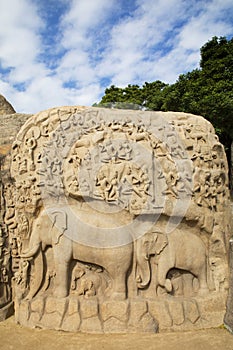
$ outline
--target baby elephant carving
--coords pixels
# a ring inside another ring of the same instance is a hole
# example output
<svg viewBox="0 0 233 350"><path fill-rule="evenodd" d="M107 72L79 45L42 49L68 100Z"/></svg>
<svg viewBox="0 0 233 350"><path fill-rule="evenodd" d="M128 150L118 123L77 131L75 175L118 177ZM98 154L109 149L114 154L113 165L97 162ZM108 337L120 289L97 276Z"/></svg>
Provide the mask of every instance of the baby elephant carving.
<svg viewBox="0 0 233 350"><path fill-rule="evenodd" d="M156 273L157 287L161 285L169 294L172 290L172 285L171 280L167 277L169 270L175 268L187 271L193 274L198 279L199 285L198 293L202 294L207 292L209 289L207 283L207 263L206 248L202 239L194 234L185 232L177 229L168 234L156 231L151 232L147 234L141 239L140 246L140 253L141 257L144 256L144 259L148 261L150 256L156 255L157 265ZM145 288L149 283L150 279L147 278L147 284L137 286L140 288ZM139 281L143 280L142 275Z"/></svg>

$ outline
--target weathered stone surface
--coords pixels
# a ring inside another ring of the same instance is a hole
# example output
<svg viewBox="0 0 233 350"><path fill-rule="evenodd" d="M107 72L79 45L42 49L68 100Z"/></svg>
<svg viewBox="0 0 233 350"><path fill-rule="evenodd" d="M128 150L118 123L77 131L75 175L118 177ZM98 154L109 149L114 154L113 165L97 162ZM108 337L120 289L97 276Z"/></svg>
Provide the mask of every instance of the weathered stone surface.
<svg viewBox="0 0 233 350"><path fill-rule="evenodd" d="M167 330L171 328L173 323L171 316L169 312L168 306L166 301L161 300L157 301L151 301L150 299L149 304L149 311L152 316L157 320L158 320L159 326L159 330Z"/></svg>
<svg viewBox="0 0 233 350"><path fill-rule="evenodd" d="M81 322L81 319L79 314L77 310L75 310L77 311L69 315L67 315L63 321L61 328L61 330L66 331L76 332L79 331Z"/></svg>
<svg viewBox="0 0 233 350"><path fill-rule="evenodd" d="M44 305L45 301L43 298L37 298L33 300L32 301L30 305L31 311L34 312L38 312L40 314L42 313L44 309ZM53 309L52 313L54 311Z"/></svg>
<svg viewBox="0 0 233 350"><path fill-rule="evenodd" d="M70 315L77 314L79 310L79 301L75 298L70 298L69 303L67 314Z"/></svg>
<svg viewBox="0 0 233 350"><path fill-rule="evenodd" d="M27 323L28 326L33 328L39 326L40 326L40 322L42 315L37 312L33 312L33 314L32 312Z"/></svg>
<svg viewBox="0 0 233 350"><path fill-rule="evenodd" d="M128 324L128 330L130 330L130 332L145 332L156 333L158 330L158 323L156 318L155 320L149 312L148 313L148 308L147 303L145 300L137 301L132 300L130 303L130 318Z"/></svg>
<svg viewBox="0 0 233 350"><path fill-rule="evenodd" d="M188 301L184 301L184 311L186 316L188 320L194 324L195 323L196 323L200 316L199 310L198 309L197 302L194 300L186 300Z"/></svg>
<svg viewBox="0 0 233 350"><path fill-rule="evenodd" d="M230 268L229 291L227 300L227 304L226 313L224 317L224 323L228 329L232 332L233 332L233 238L231 238L230 241L230 249L229 256Z"/></svg>
<svg viewBox="0 0 233 350"><path fill-rule="evenodd" d="M103 333L102 326L100 320L98 316L95 316L87 319L83 319L80 327L80 331L86 333ZM109 331L111 332L114 328L113 328Z"/></svg>
<svg viewBox="0 0 233 350"><path fill-rule="evenodd" d="M11 248L14 287L17 300L16 318L21 324L33 326L33 322L41 327L86 332L147 332L188 329L217 325L223 317L228 286L228 241L231 231L229 223L229 197L227 173L227 163L224 151L210 123L200 117L184 113L170 113L98 109L74 106L57 108L38 113L26 122L16 137L11 154L11 178L4 182L4 223ZM27 317L21 316L26 304L30 306L27 311Z"/></svg>
<svg viewBox="0 0 233 350"><path fill-rule="evenodd" d="M44 313L40 322L41 327L45 328L52 329L60 330L61 328L62 321L62 317L60 313L56 312L52 312L54 313Z"/></svg>
<svg viewBox="0 0 233 350"><path fill-rule="evenodd" d="M61 298L48 297L46 301L45 309L46 313L49 313L58 312L62 315L63 315L68 301L66 300L68 299L64 298L60 299Z"/></svg>
<svg viewBox="0 0 233 350"><path fill-rule="evenodd" d="M10 246L8 230L4 222L5 212L5 202L4 193L5 189L4 184L9 179L10 157L6 158L6 155L9 154L12 144L15 139L17 133L25 122L31 115L21 114L15 113L15 111L11 104L0 94L0 171L0 242L0 320L4 320L7 317L13 314L13 306L11 290L11 278L12 276L10 262Z"/></svg>
<svg viewBox="0 0 233 350"><path fill-rule="evenodd" d="M15 111L11 104L8 102L4 96L0 94L0 115L11 114L15 113Z"/></svg>
<svg viewBox="0 0 233 350"><path fill-rule="evenodd" d="M13 302L8 301L10 302L6 305L2 307L1 306L0 313L0 322L3 321L14 314L14 307Z"/></svg>
<svg viewBox="0 0 233 350"><path fill-rule="evenodd" d="M15 113L13 114L4 114L0 115L0 155L6 155L10 151L12 144L14 141L16 136L20 129L25 123L32 115L30 114Z"/></svg>
<svg viewBox="0 0 233 350"><path fill-rule="evenodd" d="M129 302L127 301L116 301L112 300L114 301L106 301L102 303L100 311L101 312L101 316L104 322L110 318L112 317L117 319L121 321L122 322L126 322L129 316Z"/></svg>
<svg viewBox="0 0 233 350"><path fill-rule="evenodd" d="M159 330L159 326L158 321L153 318L151 314L147 313L143 315L139 322L138 327L135 327L135 332L157 333Z"/></svg>
<svg viewBox="0 0 233 350"><path fill-rule="evenodd" d="M169 312L173 321L174 325L178 325L179 326L183 324L185 319L184 314L183 306L182 301L176 300L175 301L169 302Z"/></svg>
<svg viewBox="0 0 233 350"><path fill-rule="evenodd" d="M28 301L24 301L20 303L20 305L19 309L14 310L18 312L18 314L16 320L21 323L26 325L28 322L30 315L29 309L29 305Z"/></svg>
<svg viewBox="0 0 233 350"><path fill-rule="evenodd" d="M120 320L114 317L111 317L104 321L103 328L105 333L126 333L127 331L127 326L126 322Z"/></svg>
<svg viewBox="0 0 233 350"><path fill-rule="evenodd" d="M83 319L90 318L98 315L98 303L96 299L94 300L82 300L80 303L80 312L82 316Z"/></svg>
<svg viewBox="0 0 233 350"><path fill-rule="evenodd" d="M130 317L129 324L132 324L133 326L138 325L142 317L146 314L148 310L147 303L145 300L131 300L130 305Z"/></svg>

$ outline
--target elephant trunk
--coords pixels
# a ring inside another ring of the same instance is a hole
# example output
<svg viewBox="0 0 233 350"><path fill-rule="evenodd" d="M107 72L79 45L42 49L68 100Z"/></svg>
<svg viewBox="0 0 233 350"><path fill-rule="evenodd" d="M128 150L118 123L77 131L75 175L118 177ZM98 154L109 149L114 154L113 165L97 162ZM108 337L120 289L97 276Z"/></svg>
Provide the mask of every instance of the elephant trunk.
<svg viewBox="0 0 233 350"><path fill-rule="evenodd" d="M44 271L43 267L44 267L43 255L41 251L39 251L36 255L34 259L34 268L33 275L34 277L30 284L30 289L28 294L26 297L27 300L30 300L36 295L40 288L43 280L44 275Z"/></svg>
<svg viewBox="0 0 233 350"><path fill-rule="evenodd" d="M41 247L41 243L39 239L36 235L32 235L29 244L29 248L25 251L20 254L21 258L28 260L34 260L31 264L31 268L33 272L33 279L30 280L30 287L28 295L26 297L27 300L30 300L36 295L40 288L43 280L44 274L44 267L43 256Z"/></svg>
<svg viewBox="0 0 233 350"><path fill-rule="evenodd" d="M136 279L137 287L140 289L144 289L149 285L151 278L151 277L150 254L148 250L148 249L145 248L145 240L143 236L143 239L140 239L135 242L136 244Z"/></svg>
<svg viewBox="0 0 233 350"><path fill-rule="evenodd" d="M145 259L145 257L140 259L137 262L137 274L136 279L137 285L139 289L144 289L149 285L151 278L151 269L149 259Z"/></svg>
<svg viewBox="0 0 233 350"><path fill-rule="evenodd" d="M40 247L40 243L39 243L35 245L24 252L23 252L20 254L21 258L28 259L29 259L35 256L38 251Z"/></svg>

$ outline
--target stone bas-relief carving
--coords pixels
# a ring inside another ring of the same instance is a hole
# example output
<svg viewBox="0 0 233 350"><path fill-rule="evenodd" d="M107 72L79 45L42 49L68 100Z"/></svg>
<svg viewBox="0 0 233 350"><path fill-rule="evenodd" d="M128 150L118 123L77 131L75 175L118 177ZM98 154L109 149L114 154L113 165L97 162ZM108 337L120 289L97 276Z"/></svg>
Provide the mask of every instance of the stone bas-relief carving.
<svg viewBox="0 0 233 350"><path fill-rule="evenodd" d="M184 330L222 325L228 286L228 242L230 233L229 216L229 200L226 156L211 124L202 118L190 114L115 110L79 107L63 107L39 113L28 120L19 133L12 148L11 182L4 184L6 207L4 220L8 230L11 250L16 319L20 324L33 327L52 328L70 331L97 332L155 332L167 330Z"/></svg>
<svg viewBox="0 0 233 350"><path fill-rule="evenodd" d="M0 181L0 321L3 321L13 313L12 293L11 288L11 280L10 251L7 231L7 227L4 223L3 219L5 211L5 206L3 181L4 177L3 165L2 158L0 167L2 174Z"/></svg>

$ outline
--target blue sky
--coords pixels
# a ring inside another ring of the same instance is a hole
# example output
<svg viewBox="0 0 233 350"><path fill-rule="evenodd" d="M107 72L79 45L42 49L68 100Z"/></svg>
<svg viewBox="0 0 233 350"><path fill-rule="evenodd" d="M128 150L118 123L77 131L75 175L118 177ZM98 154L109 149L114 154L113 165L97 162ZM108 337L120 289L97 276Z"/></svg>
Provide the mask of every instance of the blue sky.
<svg viewBox="0 0 233 350"><path fill-rule="evenodd" d="M100 100L106 88L113 84L124 87L129 84L141 85L146 81L150 82L160 80L169 83L175 82L179 75L199 67L200 55L200 47L214 36L226 36L229 40L233 35L233 9L232 0L0 0L0 94L4 95L12 104L17 112L34 113L52 107L64 105L91 105Z"/></svg>

